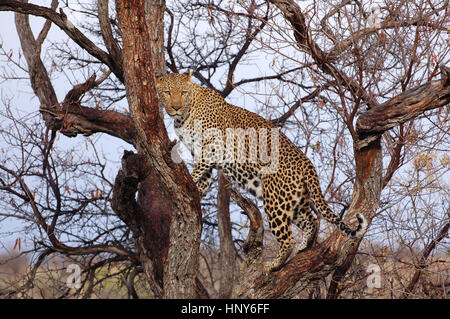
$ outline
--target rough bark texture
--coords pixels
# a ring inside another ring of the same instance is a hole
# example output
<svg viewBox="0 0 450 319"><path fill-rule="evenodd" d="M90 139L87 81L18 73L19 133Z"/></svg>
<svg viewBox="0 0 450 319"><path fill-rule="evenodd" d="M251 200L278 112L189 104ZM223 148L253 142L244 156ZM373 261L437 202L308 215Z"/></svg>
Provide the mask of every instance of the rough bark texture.
<svg viewBox="0 0 450 319"><path fill-rule="evenodd" d="M219 261L221 274L219 290L219 298L230 298L233 290L235 275L234 273L236 256L232 233L229 205L230 205L230 195L227 186L228 181L227 181L222 172L219 172L218 185L219 185L218 194L218 207L217 211L218 217L218 224L220 243Z"/></svg>
<svg viewBox="0 0 450 319"><path fill-rule="evenodd" d="M51 120L51 125L47 126L69 137L74 137L79 134L88 135L96 133L105 133L123 140L131 144L135 144L137 136L135 127L130 116L115 111L105 110L101 110L83 106L78 103L66 103L58 104L54 107L50 109L41 106L40 110L43 115Z"/></svg>
<svg viewBox="0 0 450 319"><path fill-rule="evenodd" d="M162 34L156 33L161 29L154 27L161 23L165 5L163 1L116 1L117 16L123 41L123 66L125 83L130 111L139 137L138 152L144 155L148 164L152 168L148 174L154 175L150 181L156 183L157 190L146 196L146 205L152 208L163 206L170 202L173 206L167 208L166 213L170 219L169 244L163 277L163 298L188 298L197 297L196 284L196 272L198 268L198 259L201 229L201 217L199 196L196 188L185 166L173 163L170 154L170 142L165 129L157 99L154 78L154 64L158 66L163 65L154 54L155 41L163 41Z"/></svg>
<svg viewBox="0 0 450 319"><path fill-rule="evenodd" d="M18 33L25 59L26 59L30 75L30 80L32 88L39 100L41 107L48 108L53 108L58 104L58 100L56 94L52 85L46 69L37 53L41 50L37 48L41 45L35 40L29 22L28 15L16 13L15 18L16 28ZM44 114L44 119L47 125L53 125L53 117Z"/></svg>
<svg viewBox="0 0 450 319"><path fill-rule="evenodd" d="M172 207L158 206L153 211L152 202L148 203L136 202L135 195L139 188L139 199L147 195L149 178L146 171L142 168L147 166L144 156L139 156L131 152L125 152L122 161L122 168L117 174L113 189L113 196L111 205L116 213L131 229L138 254L140 263L147 278L150 287L156 297L160 299L163 295L163 266L167 256L168 239L169 237L168 230L170 226L170 217L168 213ZM165 205L171 205L167 201ZM159 183L158 179L153 182Z"/></svg>

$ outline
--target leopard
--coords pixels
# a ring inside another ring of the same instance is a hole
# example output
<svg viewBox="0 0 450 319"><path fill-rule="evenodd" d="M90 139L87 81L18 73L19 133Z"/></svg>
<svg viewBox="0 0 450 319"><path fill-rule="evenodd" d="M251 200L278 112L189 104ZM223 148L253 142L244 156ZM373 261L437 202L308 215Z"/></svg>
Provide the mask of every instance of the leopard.
<svg viewBox="0 0 450 319"><path fill-rule="evenodd" d="M220 170L235 185L262 200L264 209L271 232L279 244L278 255L270 262L264 264L264 273L270 273L281 268L292 254L297 245L292 232L292 223L302 230L302 237L297 249L297 254L313 247L319 227L318 219L312 212L312 205L315 213L320 215L344 234L353 238L361 238L367 229L367 221L361 213L356 214L358 225L353 230L342 220L342 216L335 215L327 204L321 191L318 175L314 166L310 160L276 125L255 113L227 102L218 91L197 84L191 81L192 73L170 73L156 78L156 87L160 102L173 121L176 134L194 157L194 165L191 176L197 186L201 199L206 195L210 187L213 169Z"/></svg>

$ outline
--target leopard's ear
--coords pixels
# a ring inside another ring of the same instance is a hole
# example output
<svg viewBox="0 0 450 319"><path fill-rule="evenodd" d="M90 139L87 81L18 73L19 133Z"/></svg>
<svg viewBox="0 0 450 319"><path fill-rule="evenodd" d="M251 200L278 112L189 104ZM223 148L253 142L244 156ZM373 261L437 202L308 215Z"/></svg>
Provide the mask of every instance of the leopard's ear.
<svg viewBox="0 0 450 319"><path fill-rule="evenodd" d="M167 72L166 74L160 73L155 73L155 79L158 79L168 74Z"/></svg>
<svg viewBox="0 0 450 319"><path fill-rule="evenodd" d="M186 73L183 74L187 75L189 82L192 76L192 71L190 70Z"/></svg>
<svg viewBox="0 0 450 319"><path fill-rule="evenodd" d="M155 82L156 88L158 91L160 84L160 83L162 76L155 76Z"/></svg>

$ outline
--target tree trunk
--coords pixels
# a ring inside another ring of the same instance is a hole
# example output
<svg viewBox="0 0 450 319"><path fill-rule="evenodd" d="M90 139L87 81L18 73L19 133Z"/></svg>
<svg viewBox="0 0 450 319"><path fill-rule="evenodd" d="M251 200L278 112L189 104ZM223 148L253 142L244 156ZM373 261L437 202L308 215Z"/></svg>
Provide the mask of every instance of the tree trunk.
<svg viewBox="0 0 450 319"><path fill-rule="evenodd" d="M163 251L167 249L164 266L162 296L166 298L189 298L198 297L196 273L198 268L199 245L202 226L199 196L196 188L185 166L173 162L170 155L171 148L158 103L154 77L154 69L160 71L164 69L163 50L162 20L165 7L164 1L143 0L123 1L117 0L116 7L119 25L123 41L123 69L128 103L138 137L136 145L139 154L144 156L148 165L147 176L141 186L146 188L147 193L141 188L140 200L149 209L141 216L143 225L155 225L153 218L159 219L163 216L169 219L170 230L164 229L159 236L163 237L168 234L168 240L161 240L160 243L165 243L166 247L158 247ZM154 229L150 227L144 230L144 242ZM152 214L156 207L162 213Z"/></svg>

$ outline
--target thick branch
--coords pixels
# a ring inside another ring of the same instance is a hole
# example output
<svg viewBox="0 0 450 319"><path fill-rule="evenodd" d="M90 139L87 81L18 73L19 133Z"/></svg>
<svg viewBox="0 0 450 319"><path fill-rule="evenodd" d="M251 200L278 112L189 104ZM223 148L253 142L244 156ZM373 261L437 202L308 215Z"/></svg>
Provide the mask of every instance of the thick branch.
<svg viewBox="0 0 450 319"><path fill-rule="evenodd" d="M130 152L126 151L122 159L122 166L117 175L114 184L111 205L115 212L127 225L132 231L140 262L148 279L149 285L156 297L162 298L163 274L163 266L167 256L170 223L169 216L166 212L167 207L163 205L152 207L151 202L142 200L142 194L148 195L147 193L153 189L157 189L157 185L150 185L149 180L155 181L147 174L148 170L147 163L143 157ZM140 188L140 198L139 205L136 201L136 192ZM151 212L150 218L146 218L146 214Z"/></svg>
<svg viewBox="0 0 450 319"><path fill-rule="evenodd" d="M408 121L414 118L428 110L444 106L450 103L450 69L441 65L441 72L442 76L441 80L431 81L416 88L410 89L386 102L360 115L356 123L356 127L359 138L358 147L361 148L366 146L371 141L378 138L383 132Z"/></svg>
<svg viewBox="0 0 450 319"><path fill-rule="evenodd" d="M233 200L243 209L243 213L246 214L249 219L250 223L250 227L248 236L243 248L244 251L247 256L246 262L247 266L257 262L262 255L263 247L263 238L264 232L263 221L262 216L257 206L253 202L248 199L244 197L234 188L230 188L230 195Z"/></svg>
<svg viewBox="0 0 450 319"><path fill-rule="evenodd" d="M102 35L105 45L109 52L115 64L118 68L122 75L122 52L113 35L109 17L109 11L108 0L98 0L98 17Z"/></svg>
<svg viewBox="0 0 450 319"><path fill-rule="evenodd" d="M41 44L35 40L29 23L29 19L27 15L15 13L15 22L22 49L28 66L31 85L34 92L38 98L42 107L50 108L57 104L58 100L56 94L52 85L46 69L41 60L39 55L40 49L37 47ZM44 118L47 124L49 124L49 119L44 114ZM3 5L4 4L0 4L0 10ZM43 35L39 38L43 39Z"/></svg>
<svg viewBox="0 0 450 319"><path fill-rule="evenodd" d="M243 250L246 255L246 263L245 274L241 277L243 279L233 297L247 297L245 298L253 297L254 288L254 284L261 274L263 266L263 247L264 228L262 216L257 206L250 200L244 197L234 188L230 188L230 194L233 200L243 209L243 213L246 214L250 222L250 227L248 235L243 247Z"/></svg>
<svg viewBox="0 0 450 319"><path fill-rule="evenodd" d="M74 137L78 134L90 135L96 133L105 133L119 138L131 144L135 145L136 141L136 130L131 117L125 114L109 110L103 110L82 106L78 103L71 103L69 104L58 105L51 109L44 108L40 107L40 112L52 118L52 124L47 126L54 130L58 130L63 134L70 137Z"/></svg>
<svg viewBox="0 0 450 319"><path fill-rule="evenodd" d="M334 232L328 239L319 246L301 253L293 257L284 267L277 271L268 275L262 275L257 278L252 289L245 291L241 297L264 298L293 298L301 291L317 280L325 277L335 269L337 264L341 264L350 251L354 251L356 243L352 240L338 232Z"/></svg>

